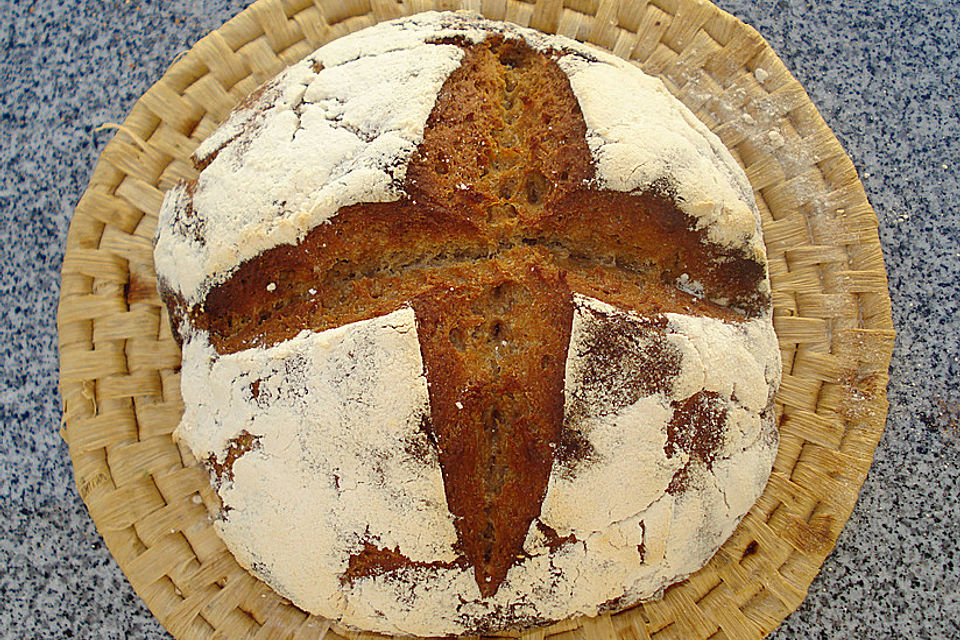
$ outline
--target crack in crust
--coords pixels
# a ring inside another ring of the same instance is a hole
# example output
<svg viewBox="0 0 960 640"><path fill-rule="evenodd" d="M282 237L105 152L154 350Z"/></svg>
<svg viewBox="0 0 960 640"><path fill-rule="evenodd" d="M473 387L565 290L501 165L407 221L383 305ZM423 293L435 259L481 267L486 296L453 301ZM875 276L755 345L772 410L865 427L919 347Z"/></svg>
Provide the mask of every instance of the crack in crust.
<svg viewBox="0 0 960 640"><path fill-rule="evenodd" d="M340 579L342 584L349 584L361 578L375 576L397 570L410 568L429 569L448 569L465 565L465 561L462 556L453 562L414 562L400 552L398 548L391 549L380 547L369 542L364 542L361 551L351 556L349 561L347 570L342 574Z"/></svg>
<svg viewBox="0 0 960 640"><path fill-rule="evenodd" d="M574 291L653 317L670 311L736 321L760 315L769 307L769 297L759 292L765 267L738 251L711 244L678 207L672 186L662 181L641 194L597 191L583 117L568 80L552 58L521 42L494 36L475 46L457 42L467 51L461 65L444 84L428 121L423 141L407 167L403 197L397 202L364 204L343 208L332 220L312 230L300 244L276 247L241 265L231 279L211 290L203 304L188 311L192 328L209 331L211 343L220 354L279 343L306 329L319 331L388 313L408 303L416 310L423 362L430 377L431 433L438 449L449 510L454 514L461 552L474 571L482 596L493 596L517 557L522 557L524 537L540 511L555 456L589 455L562 438L564 366L570 335ZM379 549L367 543L341 578L346 582L407 566L399 550ZM699 282L706 294L700 298L680 290L675 283L684 277ZM688 441L677 434L674 446L685 447Z"/></svg>
<svg viewBox="0 0 960 640"><path fill-rule="evenodd" d="M234 438L230 442L223 460L218 461L213 454L207 460L208 467L219 485L233 480L233 464L246 453L259 449L261 436L252 434L244 429Z"/></svg>

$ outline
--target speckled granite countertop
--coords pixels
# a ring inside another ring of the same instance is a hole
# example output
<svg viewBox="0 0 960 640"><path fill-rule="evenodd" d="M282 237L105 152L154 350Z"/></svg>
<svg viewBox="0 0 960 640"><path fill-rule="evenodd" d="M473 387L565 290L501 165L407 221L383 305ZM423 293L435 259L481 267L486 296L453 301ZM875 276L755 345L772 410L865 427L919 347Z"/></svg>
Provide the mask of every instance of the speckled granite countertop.
<svg viewBox="0 0 960 640"><path fill-rule="evenodd" d="M718 4L758 28L805 87L856 164L879 217L898 333L890 390L891 411L887 429L854 514L802 607L772 636L778 640L825 638L960 638L960 312L960 4L954 0L721 0ZM109 134L93 131L102 122L118 122L178 53L250 3L243 0L5 0L0 3L0 168L0 496L0 638L170 638L134 593L105 548L75 490L66 445L60 440L55 315L63 247L71 214Z"/></svg>

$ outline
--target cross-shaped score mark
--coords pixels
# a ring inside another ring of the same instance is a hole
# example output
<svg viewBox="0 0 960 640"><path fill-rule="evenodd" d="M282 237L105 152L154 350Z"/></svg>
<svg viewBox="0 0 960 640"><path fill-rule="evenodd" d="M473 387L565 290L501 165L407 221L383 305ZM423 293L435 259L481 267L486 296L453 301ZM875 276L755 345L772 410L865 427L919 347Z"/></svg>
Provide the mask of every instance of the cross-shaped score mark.
<svg viewBox="0 0 960 640"><path fill-rule="evenodd" d="M650 319L668 312L708 316L736 322L761 314L769 302L758 292L765 268L738 251L709 244L679 209L671 185L659 182L640 194L605 190L594 174L583 116L567 79L550 54L538 53L523 43L493 37L478 45L467 45L463 63L444 84L427 124L423 142L408 165L400 201L349 206L308 234L300 244L279 246L242 265L230 280L211 291L202 308L191 310L194 326L209 330L212 344L222 354L284 341L306 329L321 331L411 306L415 310L422 357L429 383L430 421L424 426L437 448L448 506L454 517L463 560L473 567L482 596L493 595L523 551L524 540L541 507L553 464L560 454L576 455L564 436L564 368L570 343L574 293L584 294ZM350 561L354 575L386 570L400 562L397 551L368 545ZM683 275L703 286L703 298L686 293L674 285ZM673 425L681 433L697 425ZM648 371L660 366L651 358Z"/></svg>

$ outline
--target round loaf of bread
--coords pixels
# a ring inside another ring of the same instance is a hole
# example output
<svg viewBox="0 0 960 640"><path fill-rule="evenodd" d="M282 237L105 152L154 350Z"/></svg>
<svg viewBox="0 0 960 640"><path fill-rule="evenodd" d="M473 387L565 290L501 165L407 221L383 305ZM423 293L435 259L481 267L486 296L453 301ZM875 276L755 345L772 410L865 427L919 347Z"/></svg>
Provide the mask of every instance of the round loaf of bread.
<svg viewBox="0 0 960 640"><path fill-rule="evenodd" d="M720 141L657 81L629 63L578 42L461 13L425 13L362 30L328 44L255 91L195 152L198 179L172 188L162 205L155 254L160 286L182 353L183 417L176 434L208 468L222 506L214 527L241 564L300 608L354 627L385 633L430 636L495 632L622 608L650 599L703 566L730 535L765 487L778 445L773 399L781 373L759 217L746 176Z"/></svg>

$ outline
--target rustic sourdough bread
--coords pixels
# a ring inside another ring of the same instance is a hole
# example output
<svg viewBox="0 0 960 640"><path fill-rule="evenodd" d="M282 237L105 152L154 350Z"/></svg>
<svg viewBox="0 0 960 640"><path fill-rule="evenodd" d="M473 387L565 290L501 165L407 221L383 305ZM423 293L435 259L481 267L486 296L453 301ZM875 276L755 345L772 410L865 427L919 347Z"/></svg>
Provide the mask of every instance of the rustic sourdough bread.
<svg viewBox="0 0 960 640"><path fill-rule="evenodd" d="M434 635L492 632L625 607L650 597L705 565L758 497L769 475L778 443L773 401L781 372L758 216L746 176L720 142L660 84L628 63L580 43L460 13L426 13L366 29L334 41L266 84L241 105L194 154L200 178L170 190L162 206L155 256L161 289L183 349L182 388L186 410L176 435L207 465L222 505L214 526L242 565L307 611L364 629L397 634Z"/></svg>

